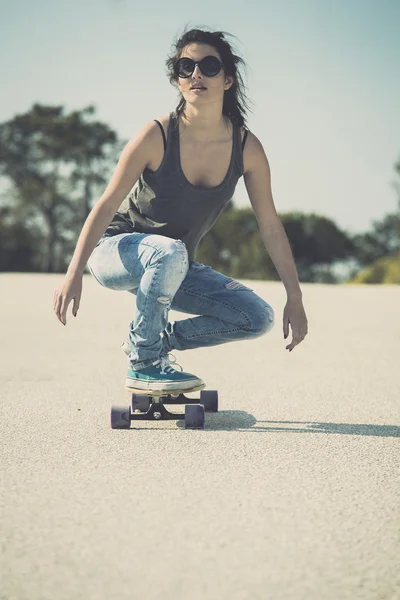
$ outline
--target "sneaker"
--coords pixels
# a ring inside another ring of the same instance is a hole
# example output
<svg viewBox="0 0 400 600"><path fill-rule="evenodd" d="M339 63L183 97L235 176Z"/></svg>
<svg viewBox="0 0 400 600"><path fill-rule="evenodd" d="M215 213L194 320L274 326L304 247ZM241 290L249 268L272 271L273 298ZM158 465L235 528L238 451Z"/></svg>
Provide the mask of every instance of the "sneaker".
<svg viewBox="0 0 400 600"><path fill-rule="evenodd" d="M167 355L160 358L155 361L149 366L135 370L133 366L128 367L126 382L126 387L135 389L168 391L173 390L186 390L194 388L199 389L205 386L204 382L193 374L184 372L176 370L172 365L175 361L170 360Z"/></svg>

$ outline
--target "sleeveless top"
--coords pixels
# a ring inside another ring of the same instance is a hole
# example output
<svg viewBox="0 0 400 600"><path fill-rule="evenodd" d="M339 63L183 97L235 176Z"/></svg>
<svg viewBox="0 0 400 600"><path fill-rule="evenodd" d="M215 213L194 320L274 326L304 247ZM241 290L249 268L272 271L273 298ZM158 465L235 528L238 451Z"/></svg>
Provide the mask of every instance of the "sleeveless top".
<svg viewBox="0 0 400 600"><path fill-rule="evenodd" d="M135 232L161 235L180 240L185 243L190 264L194 259L196 249L201 239L211 228L222 211L232 198L239 178L243 175L243 161L242 152L248 131L246 129L242 145L239 125L233 125L233 141L230 165L225 177L220 185L209 188L191 184L186 178L181 168L178 118L175 112L171 112L166 139L162 125L156 120L162 132L164 144L164 155L161 165L155 172L146 167L133 190L122 203L104 234L106 236Z"/></svg>

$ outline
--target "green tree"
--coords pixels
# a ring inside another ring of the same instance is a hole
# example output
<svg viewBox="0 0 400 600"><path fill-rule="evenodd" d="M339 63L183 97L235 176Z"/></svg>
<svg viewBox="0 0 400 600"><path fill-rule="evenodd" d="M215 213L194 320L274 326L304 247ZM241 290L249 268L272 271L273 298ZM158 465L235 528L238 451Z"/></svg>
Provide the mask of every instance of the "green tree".
<svg viewBox="0 0 400 600"><path fill-rule="evenodd" d="M9 220L9 210L4 207L0 209L0 272L6 271L25 272L33 272L39 270L38 257L36 250L36 237L38 232L28 227L22 222L15 222L13 219Z"/></svg>
<svg viewBox="0 0 400 600"><path fill-rule="evenodd" d="M88 119L94 112L93 106L65 115L63 106L47 106L35 104L30 111L0 125L0 174L9 185L7 191L2 194L1 205L9 209L9 226L21 225L27 230L34 230L40 260L34 260L40 271L52 272L65 269L76 241L77 235L95 199L110 177L110 168L115 165L116 155L124 143L118 142L116 134L105 124ZM16 250L7 249L16 256Z"/></svg>
<svg viewBox="0 0 400 600"><path fill-rule="evenodd" d="M358 234L354 236L353 240L355 247L355 255L358 261L361 266L366 266L379 259L388 256L393 256L400 248L400 211L386 215L382 220L373 222L372 230L362 234Z"/></svg>
<svg viewBox="0 0 400 600"><path fill-rule="evenodd" d="M348 283L385 283L400 284L400 186L397 180L394 185L398 195L398 210L387 215L381 220L373 222L372 231L354 236L355 252L355 256L359 264L359 268L353 271L352 276L349 278ZM400 176L400 160L395 166L396 173Z"/></svg>
<svg viewBox="0 0 400 600"><path fill-rule="evenodd" d="M211 231L206 234L198 248L197 260L209 264L233 277L240 278L279 280L279 276L272 261L269 256L260 235L255 214L251 208L238 209L232 207L222 213ZM336 282L335 276L328 269L337 261L342 261L350 258L355 248L350 237L337 227L334 222L326 218L313 214L308 215L297 212L281 214L280 218L289 240L300 281L322 281Z"/></svg>

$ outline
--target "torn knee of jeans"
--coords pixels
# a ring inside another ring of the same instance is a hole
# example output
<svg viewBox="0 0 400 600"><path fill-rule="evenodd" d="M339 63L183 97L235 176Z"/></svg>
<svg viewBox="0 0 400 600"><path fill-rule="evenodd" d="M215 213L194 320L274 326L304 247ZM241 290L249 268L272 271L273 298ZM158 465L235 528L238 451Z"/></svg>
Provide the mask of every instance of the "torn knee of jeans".
<svg viewBox="0 0 400 600"><path fill-rule="evenodd" d="M161 296L161 297L158 298L157 301L164 305L170 305L171 301L170 298Z"/></svg>
<svg viewBox="0 0 400 600"><path fill-rule="evenodd" d="M242 290L248 290L253 291L239 282L235 280L231 279L230 280L226 282L225 286L227 289Z"/></svg>
<svg viewBox="0 0 400 600"><path fill-rule="evenodd" d="M275 315L274 311L272 307L268 305L266 308L266 311L267 317L269 320L270 324L274 324L275 320Z"/></svg>

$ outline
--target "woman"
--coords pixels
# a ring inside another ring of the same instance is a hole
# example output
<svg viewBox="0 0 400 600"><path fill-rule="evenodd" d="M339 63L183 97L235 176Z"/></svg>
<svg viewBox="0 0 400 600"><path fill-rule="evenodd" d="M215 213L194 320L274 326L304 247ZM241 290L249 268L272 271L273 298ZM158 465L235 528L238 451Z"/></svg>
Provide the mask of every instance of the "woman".
<svg viewBox="0 0 400 600"><path fill-rule="evenodd" d="M106 190L93 208L84 225L64 281L54 294L54 309L59 320L65 325L68 306L73 299L73 315L77 316L82 290L82 276L87 262L92 275L104 286L116 290L126 290L136 295L136 314L129 326L127 387L151 390L187 389L204 384L197 376L175 368L168 352L255 338L269 331L274 323L274 310L250 289L194 260L195 248L232 197L239 177L243 175L247 191L258 222L261 236L287 291L283 328L285 339L289 334L290 322L293 340L286 348L290 351L303 340L307 332L307 322L296 270L287 237L276 212L271 190L269 165L262 146L257 137L245 128L244 91L237 65L243 62L232 50L223 33L194 29L184 33L175 46L175 53L167 60L170 82L176 85L181 95L177 110L148 124L126 145ZM169 308L198 316L168 323ZM133 194L127 196L137 181Z"/></svg>

